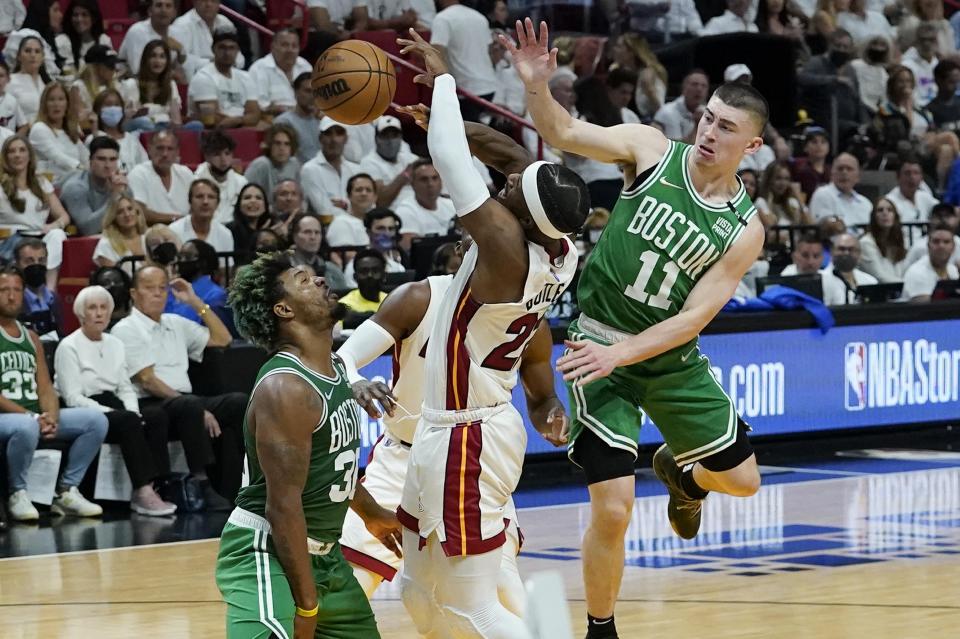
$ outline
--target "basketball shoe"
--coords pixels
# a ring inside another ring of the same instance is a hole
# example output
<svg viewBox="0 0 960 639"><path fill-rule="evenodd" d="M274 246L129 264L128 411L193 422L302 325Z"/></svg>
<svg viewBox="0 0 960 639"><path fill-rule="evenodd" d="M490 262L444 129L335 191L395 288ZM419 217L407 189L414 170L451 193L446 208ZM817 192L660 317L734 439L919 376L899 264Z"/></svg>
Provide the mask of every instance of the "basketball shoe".
<svg viewBox="0 0 960 639"><path fill-rule="evenodd" d="M653 458L653 470L660 481L667 487L670 497L667 510L668 518L675 533L683 539L692 539L697 535L700 525L703 500L691 498L682 488L681 479L682 470L675 461L672 452L667 445L663 444L656 452Z"/></svg>

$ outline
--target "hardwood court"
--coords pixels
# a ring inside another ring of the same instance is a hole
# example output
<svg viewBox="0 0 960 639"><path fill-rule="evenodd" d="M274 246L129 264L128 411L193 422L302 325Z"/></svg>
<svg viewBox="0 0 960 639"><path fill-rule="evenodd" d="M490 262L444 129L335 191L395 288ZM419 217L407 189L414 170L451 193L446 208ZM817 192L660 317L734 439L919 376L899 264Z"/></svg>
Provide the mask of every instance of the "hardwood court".
<svg viewBox="0 0 960 639"><path fill-rule="evenodd" d="M930 464L927 470L867 474L831 469L767 474L767 484L753 500L736 500L712 495L704 515L704 530L697 539L685 543L671 535L663 515L666 496L638 497L628 541L628 562L617 618L622 637L906 638L955 635L960 622L960 470ZM213 579L216 540L0 560L0 637L223 637L223 609ZM576 635L581 636L584 611L580 581L579 539L589 511L584 504L559 505L520 511L526 538L521 571L558 570L565 576ZM416 636L399 601L396 584L386 584L373 603L385 638L412 639Z"/></svg>

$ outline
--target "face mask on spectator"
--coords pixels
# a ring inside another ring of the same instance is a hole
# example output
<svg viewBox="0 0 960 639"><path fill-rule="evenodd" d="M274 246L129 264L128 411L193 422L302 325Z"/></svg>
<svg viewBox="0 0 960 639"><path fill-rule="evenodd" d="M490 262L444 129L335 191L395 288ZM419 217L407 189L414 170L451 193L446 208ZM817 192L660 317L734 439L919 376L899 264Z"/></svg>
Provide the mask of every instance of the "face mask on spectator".
<svg viewBox="0 0 960 639"><path fill-rule="evenodd" d="M828 54L833 65L839 68L845 65L850 59L850 54L845 52L837 51L832 51Z"/></svg>
<svg viewBox="0 0 960 639"><path fill-rule="evenodd" d="M175 244L171 242L163 242L152 249L151 256L154 261L164 266L170 264L176 259L177 253L177 248Z"/></svg>
<svg viewBox="0 0 960 639"><path fill-rule="evenodd" d="M106 127L114 127L118 125L123 118L123 108L120 106L106 106L101 109L100 117Z"/></svg>
<svg viewBox="0 0 960 639"><path fill-rule="evenodd" d="M200 273L199 260L181 260L177 262L177 270L180 276L188 281L193 281Z"/></svg>
<svg viewBox="0 0 960 639"><path fill-rule="evenodd" d="M833 262L835 269L841 272L851 272L856 267L857 261L856 257L852 255L842 254L835 254L833 257Z"/></svg>
<svg viewBox="0 0 960 639"><path fill-rule="evenodd" d="M382 252L394 249L395 240L393 234L388 232L380 232L378 233L373 233L371 238L373 247Z"/></svg>
<svg viewBox="0 0 960 639"><path fill-rule="evenodd" d="M867 58L870 62L875 63L881 63L885 61L887 54L887 49L867 49Z"/></svg>
<svg viewBox="0 0 960 639"><path fill-rule="evenodd" d="M401 138L386 139L378 138L376 141L376 149L378 154L385 159L392 161L398 156L402 142Z"/></svg>
<svg viewBox="0 0 960 639"><path fill-rule="evenodd" d="M23 270L24 283L30 288L38 288L44 285L46 281L47 266L43 264L33 264L26 266Z"/></svg>

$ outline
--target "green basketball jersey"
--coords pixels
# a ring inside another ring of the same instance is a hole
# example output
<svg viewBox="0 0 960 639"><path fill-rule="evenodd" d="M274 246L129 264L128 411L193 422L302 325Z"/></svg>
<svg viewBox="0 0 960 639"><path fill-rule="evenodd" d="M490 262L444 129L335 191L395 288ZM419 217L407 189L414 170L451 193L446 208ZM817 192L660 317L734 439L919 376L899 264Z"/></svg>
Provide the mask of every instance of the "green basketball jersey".
<svg viewBox="0 0 960 639"><path fill-rule="evenodd" d="M729 204L708 203L701 198L694 188L687 169L687 160L694 147L671 140L665 155L638 185L621 193L598 243L589 256L581 274L577 294L581 311L593 319L630 334L636 334L677 314L698 280L737 240L756 211L742 184Z"/></svg>
<svg viewBox="0 0 960 639"><path fill-rule="evenodd" d="M19 338L14 338L0 328L0 394L5 398L32 412L39 413L40 409L37 387L37 368L36 351L25 326L17 322L20 333Z"/></svg>
<svg viewBox="0 0 960 639"><path fill-rule="evenodd" d="M302 496L302 501L308 536L322 542L335 542L339 540L344 519L355 490L358 475L361 425L361 409L354 399L344 366L339 357L333 356L333 365L337 375L333 378L324 376L306 366L296 357L281 351L267 361L259 371L251 401L256 397L257 387L267 377L278 374L295 375L306 381L320 396L323 407L322 418L313 431L310 465ZM257 456L256 441L244 420L244 434L249 473L249 485L241 489L236 501L237 506L260 516L265 516L267 486ZM258 424L258 430L271 427L268 421Z"/></svg>

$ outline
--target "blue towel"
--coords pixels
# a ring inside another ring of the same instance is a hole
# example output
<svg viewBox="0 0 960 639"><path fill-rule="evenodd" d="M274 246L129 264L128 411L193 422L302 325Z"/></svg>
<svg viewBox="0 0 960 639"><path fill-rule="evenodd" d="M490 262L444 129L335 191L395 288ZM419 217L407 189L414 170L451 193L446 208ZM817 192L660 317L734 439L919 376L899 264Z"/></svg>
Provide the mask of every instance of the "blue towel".
<svg viewBox="0 0 960 639"><path fill-rule="evenodd" d="M792 310L803 308L812 315L821 332L825 333L835 325L835 320L830 310L822 301L789 287L778 285L774 285L764 290L759 298L733 298L723 307L722 311L729 312L749 312L768 311L780 309L785 310Z"/></svg>

